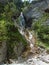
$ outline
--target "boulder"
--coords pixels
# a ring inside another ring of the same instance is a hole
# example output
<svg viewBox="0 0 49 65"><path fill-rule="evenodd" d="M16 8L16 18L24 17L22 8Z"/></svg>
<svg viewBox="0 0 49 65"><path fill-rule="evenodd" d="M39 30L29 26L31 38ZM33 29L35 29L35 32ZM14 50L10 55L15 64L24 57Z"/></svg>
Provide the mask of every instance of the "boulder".
<svg viewBox="0 0 49 65"><path fill-rule="evenodd" d="M40 56L40 59L45 62L48 63L49 63L49 55L42 55L44 56Z"/></svg>

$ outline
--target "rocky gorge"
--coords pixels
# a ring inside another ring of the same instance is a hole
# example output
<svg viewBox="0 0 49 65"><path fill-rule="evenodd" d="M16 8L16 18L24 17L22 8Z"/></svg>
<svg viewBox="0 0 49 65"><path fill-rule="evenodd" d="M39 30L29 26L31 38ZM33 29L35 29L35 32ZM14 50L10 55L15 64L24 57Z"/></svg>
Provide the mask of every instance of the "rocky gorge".
<svg viewBox="0 0 49 65"><path fill-rule="evenodd" d="M8 30L9 35L12 36L11 40L12 38L12 44L9 43L11 43L10 39L8 42L9 42L7 46L6 44L7 42L6 41L2 43L2 46L0 48L0 64L3 65L8 65L6 64L15 65L49 65L49 49L48 51L45 47L41 46L43 45L39 46L36 44L38 40L38 37L34 30L32 28L35 21L35 24L38 20L42 20L40 18L44 15L42 14L48 13L49 15L49 0L42 0L44 1L40 0L42 1L33 1L30 5L29 7L25 7L24 9L20 14L18 18L18 20L17 20L14 18L12 18L14 25L13 26L14 30L9 26L10 30ZM49 27L49 16L46 16L48 17L44 17L47 19L43 20L42 25L48 25ZM15 38L14 35L12 35L12 32L15 32L13 31L18 32L16 33L15 34ZM2 28L2 24L3 24L4 24L4 20L3 23L1 24L1 28L5 29L4 28L3 26ZM12 31L10 35L9 31ZM4 30L1 32L6 32ZM7 50L9 51L11 52L7 52ZM9 36L7 37L10 38ZM10 49L9 47L10 45ZM8 58L6 58L7 56ZM8 61L6 60L8 59Z"/></svg>

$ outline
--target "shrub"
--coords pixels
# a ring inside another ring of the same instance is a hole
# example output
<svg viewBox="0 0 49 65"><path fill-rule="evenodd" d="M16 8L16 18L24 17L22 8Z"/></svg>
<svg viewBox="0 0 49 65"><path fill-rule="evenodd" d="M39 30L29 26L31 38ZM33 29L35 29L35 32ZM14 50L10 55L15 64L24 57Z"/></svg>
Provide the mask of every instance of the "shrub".
<svg viewBox="0 0 49 65"><path fill-rule="evenodd" d="M49 25L47 25L45 24L44 26L43 21L45 23L48 19L49 18L49 14L44 14L43 17L36 22L34 23L33 28L37 33L38 37L41 41L45 43L49 43Z"/></svg>

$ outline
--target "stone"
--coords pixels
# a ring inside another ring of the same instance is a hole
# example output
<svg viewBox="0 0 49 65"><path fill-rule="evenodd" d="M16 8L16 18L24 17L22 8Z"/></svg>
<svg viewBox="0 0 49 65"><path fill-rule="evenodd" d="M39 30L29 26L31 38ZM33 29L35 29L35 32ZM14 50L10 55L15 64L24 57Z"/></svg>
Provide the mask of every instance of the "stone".
<svg viewBox="0 0 49 65"><path fill-rule="evenodd" d="M33 59L33 63L36 65L49 65L49 64L46 63L41 60L37 59Z"/></svg>
<svg viewBox="0 0 49 65"><path fill-rule="evenodd" d="M6 50L7 52L6 42L4 42L6 41L2 42L2 46L0 48L0 62L4 61L6 58Z"/></svg>
<svg viewBox="0 0 49 65"><path fill-rule="evenodd" d="M27 23L26 23L27 26L29 24L31 25L30 27L32 26L31 24L35 21L38 21L43 15L44 14L46 9L48 9L49 8L49 1L47 0L40 1L41 2L37 1L36 3L33 3L34 1L30 4L30 6L24 9L23 15L24 14L24 18L26 20ZM30 21L30 19L32 20ZM28 23L29 22L29 23ZM29 27L29 26L28 26Z"/></svg>
<svg viewBox="0 0 49 65"><path fill-rule="evenodd" d="M42 55L44 56L40 56L40 59L47 63L49 63L49 55Z"/></svg>
<svg viewBox="0 0 49 65"><path fill-rule="evenodd" d="M24 49L24 45L21 43L23 42L19 43L18 43L17 47L15 44L14 49L14 53L18 56L20 56L22 52Z"/></svg>

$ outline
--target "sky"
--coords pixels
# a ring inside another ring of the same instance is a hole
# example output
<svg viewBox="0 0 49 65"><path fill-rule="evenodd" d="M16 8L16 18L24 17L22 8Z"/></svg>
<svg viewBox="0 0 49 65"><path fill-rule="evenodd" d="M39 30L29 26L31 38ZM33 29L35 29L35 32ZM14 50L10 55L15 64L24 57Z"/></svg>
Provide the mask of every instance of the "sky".
<svg viewBox="0 0 49 65"><path fill-rule="evenodd" d="M25 1L29 1L29 0L21 0L24 2ZM33 1L34 0L30 0L31 1L29 2Z"/></svg>

